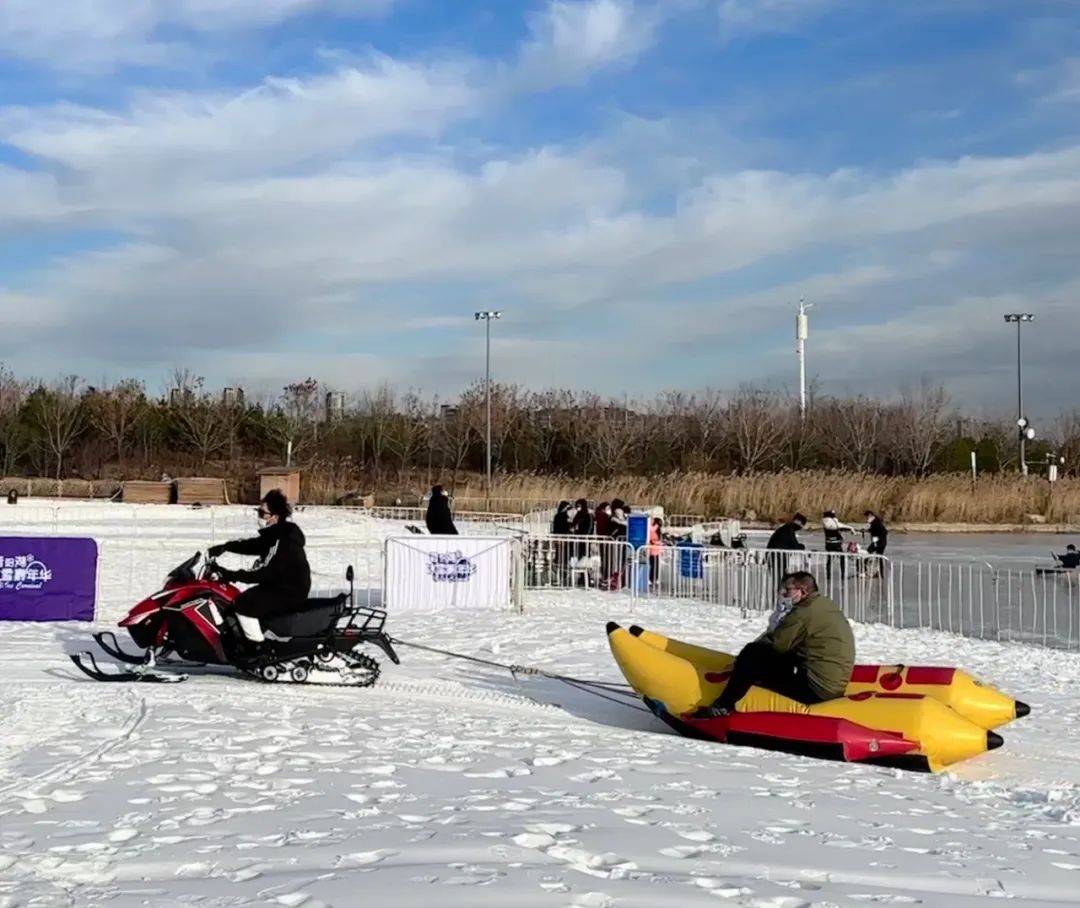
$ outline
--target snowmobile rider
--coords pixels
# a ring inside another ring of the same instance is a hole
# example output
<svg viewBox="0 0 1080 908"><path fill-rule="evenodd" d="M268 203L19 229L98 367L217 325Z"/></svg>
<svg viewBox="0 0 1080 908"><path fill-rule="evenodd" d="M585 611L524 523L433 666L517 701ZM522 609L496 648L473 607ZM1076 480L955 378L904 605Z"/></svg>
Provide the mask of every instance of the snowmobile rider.
<svg viewBox="0 0 1080 908"><path fill-rule="evenodd" d="M809 705L844 696L855 661L855 646L851 627L836 603L819 593L815 578L805 571L790 573L783 578L776 607L770 619L768 630L760 637L743 648L737 657L727 685L715 703L694 713L694 718L712 718L730 714L752 686L756 685Z"/></svg>
<svg viewBox="0 0 1080 908"><path fill-rule="evenodd" d="M1055 555L1061 566L1067 569L1075 569L1080 567L1080 552L1078 552L1075 545L1069 544L1066 548L1066 552L1059 556Z"/></svg>
<svg viewBox="0 0 1080 908"><path fill-rule="evenodd" d="M255 585L242 592L234 602L234 610L245 637L259 643L263 638L259 619L301 610L310 592L311 574L305 551L305 536L299 527L290 520L292 510L284 494L276 488L264 496L257 510L260 526L257 537L232 541L210 547L206 552L212 559L225 552L256 556L257 560L250 570L233 570L218 566L216 572L220 579L227 582L238 581Z"/></svg>

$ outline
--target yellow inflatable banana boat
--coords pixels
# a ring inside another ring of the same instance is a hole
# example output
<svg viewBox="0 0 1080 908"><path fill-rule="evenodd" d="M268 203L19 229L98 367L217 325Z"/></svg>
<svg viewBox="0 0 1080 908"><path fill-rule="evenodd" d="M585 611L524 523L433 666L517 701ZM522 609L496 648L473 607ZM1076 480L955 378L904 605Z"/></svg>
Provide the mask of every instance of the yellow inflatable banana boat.
<svg viewBox="0 0 1080 908"><path fill-rule="evenodd" d="M956 668L857 665L844 698L808 706L762 688L752 688L730 716L696 720L689 715L699 707L713 703L725 686L735 659L732 655L672 639L635 627L626 630L613 622L607 628L612 653L628 681L657 716L684 735L814 756L933 771L1001 746L1002 738L990 729L1027 714L1030 708L981 683Z"/></svg>

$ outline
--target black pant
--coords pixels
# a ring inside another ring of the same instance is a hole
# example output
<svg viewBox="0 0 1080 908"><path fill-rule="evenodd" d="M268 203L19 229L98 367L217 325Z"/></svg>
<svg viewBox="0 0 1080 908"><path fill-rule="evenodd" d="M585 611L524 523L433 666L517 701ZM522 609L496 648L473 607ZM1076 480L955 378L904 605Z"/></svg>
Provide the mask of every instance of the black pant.
<svg viewBox="0 0 1080 908"><path fill-rule="evenodd" d="M766 557L770 574L770 579L773 587L778 588L782 579L786 575L788 568L788 555L786 551L780 550L767 550Z"/></svg>
<svg viewBox="0 0 1080 908"><path fill-rule="evenodd" d="M261 586L254 586L242 592L234 602L234 611L238 614L263 619L300 610L307 597L298 597L287 592Z"/></svg>
<svg viewBox="0 0 1080 908"><path fill-rule="evenodd" d="M732 675L715 705L730 710L734 709L736 703L744 697L752 686L763 687L805 704L819 703L826 699L822 697L810 686L804 667L792 655L778 652L768 643L758 640L744 647L736 658Z"/></svg>
<svg viewBox="0 0 1080 908"><path fill-rule="evenodd" d="M834 561L839 563L840 575L843 578L846 574L846 558L842 557L838 558L831 557L828 553L826 556L826 578L831 579L832 570ZM843 546L841 542L825 542L825 551L834 555L843 553Z"/></svg>

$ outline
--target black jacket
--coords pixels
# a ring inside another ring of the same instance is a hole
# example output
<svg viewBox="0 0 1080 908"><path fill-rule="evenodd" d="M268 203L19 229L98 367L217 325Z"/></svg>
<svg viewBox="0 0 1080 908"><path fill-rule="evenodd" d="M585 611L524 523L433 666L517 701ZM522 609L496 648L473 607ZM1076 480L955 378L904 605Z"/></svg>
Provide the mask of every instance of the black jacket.
<svg viewBox="0 0 1080 908"><path fill-rule="evenodd" d="M869 524L868 531L871 539L877 539L876 547L882 550L887 542L888 532L886 526L880 517L874 517Z"/></svg>
<svg viewBox="0 0 1080 908"><path fill-rule="evenodd" d="M447 496L440 494L435 494L429 499L425 520L428 531L434 535L457 535L457 531L453 521Z"/></svg>
<svg viewBox="0 0 1080 908"><path fill-rule="evenodd" d="M231 541L224 544L225 551L243 555L256 556L257 560L251 569L232 572L237 581L255 584L279 592L284 598L300 600L307 598L311 585L311 574L305 551L305 536L299 527L290 521L280 520L275 524L260 530L257 537Z"/></svg>
<svg viewBox="0 0 1080 908"><path fill-rule="evenodd" d="M592 534L594 529L593 518L588 508L580 508L575 515L571 523L570 530L574 534L587 536Z"/></svg>
<svg viewBox="0 0 1080 908"><path fill-rule="evenodd" d="M570 533L570 529L569 510L564 508L556 513L553 519L552 530L552 535L566 535Z"/></svg>
<svg viewBox="0 0 1080 908"><path fill-rule="evenodd" d="M1057 557L1062 567L1071 569L1080 567L1080 552L1067 552Z"/></svg>
<svg viewBox="0 0 1080 908"><path fill-rule="evenodd" d="M805 549L804 545L798 541L796 534L801 530L800 526L793 522L788 522L776 529L770 537L767 546L768 550L800 551Z"/></svg>

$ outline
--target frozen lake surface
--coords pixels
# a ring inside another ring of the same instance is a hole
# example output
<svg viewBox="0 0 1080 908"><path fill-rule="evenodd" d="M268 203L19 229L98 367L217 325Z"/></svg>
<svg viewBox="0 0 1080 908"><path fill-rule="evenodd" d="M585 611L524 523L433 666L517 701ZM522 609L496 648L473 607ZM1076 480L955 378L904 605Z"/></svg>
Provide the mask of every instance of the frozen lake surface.
<svg viewBox="0 0 1080 908"><path fill-rule="evenodd" d="M1068 543L1080 546L1080 536L1048 533L892 533L889 537L888 555L895 558L911 558L931 560L990 562L998 567L1029 568L1051 564L1050 552L1063 553Z"/></svg>

